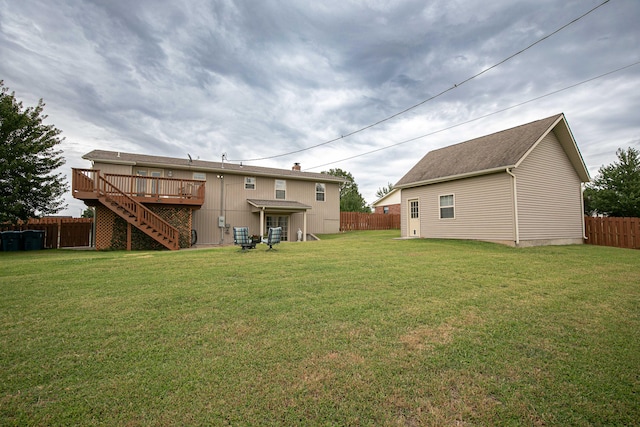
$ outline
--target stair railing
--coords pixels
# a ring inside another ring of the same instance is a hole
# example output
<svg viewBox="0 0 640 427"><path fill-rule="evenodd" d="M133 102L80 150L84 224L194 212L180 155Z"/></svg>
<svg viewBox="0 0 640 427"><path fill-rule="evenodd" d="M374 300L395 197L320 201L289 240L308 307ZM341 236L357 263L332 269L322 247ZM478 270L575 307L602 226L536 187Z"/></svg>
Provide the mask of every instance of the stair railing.
<svg viewBox="0 0 640 427"><path fill-rule="evenodd" d="M112 201L121 207L136 219L137 223L141 226L147 225L170 240L176 249L178 246L178 230L152 211L148 209L105 179L102 175L98 175L98 191L99 195L103 195L110 201Z"/></svg>

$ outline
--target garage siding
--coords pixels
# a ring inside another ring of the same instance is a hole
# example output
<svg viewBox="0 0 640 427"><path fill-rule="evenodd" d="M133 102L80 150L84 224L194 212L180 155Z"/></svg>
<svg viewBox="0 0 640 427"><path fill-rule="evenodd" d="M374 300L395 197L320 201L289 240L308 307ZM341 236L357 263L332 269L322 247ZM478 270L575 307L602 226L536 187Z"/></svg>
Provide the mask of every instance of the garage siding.
<svg viewBox="0 0 640 427"><path fill-rule="evenodd" d="M515 241L512 189L511 177L505 173L487 175L402 190L402 221L401 228L402 236L406 235L407 202L411 199L418 198L420 205L420 229L421 237L507 241ZM440 219L439 210L439 195L454 194L455 212L455 219Z"/></svg>
<svg viewBox="0 0 640 427"><path fill-rule="evenodd" d="M519 166L512 171L517 177L518 210L519 216L520 240L573 239L581 239L583 235L583 221L581 183L580 179L555 135L552 131L540 141Z"/></svg>

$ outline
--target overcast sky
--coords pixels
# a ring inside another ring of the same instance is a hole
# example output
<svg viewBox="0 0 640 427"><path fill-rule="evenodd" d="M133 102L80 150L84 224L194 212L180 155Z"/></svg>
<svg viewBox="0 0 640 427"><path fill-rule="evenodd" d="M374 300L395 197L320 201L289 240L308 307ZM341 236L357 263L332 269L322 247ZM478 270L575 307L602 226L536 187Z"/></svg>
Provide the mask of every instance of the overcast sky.
<svg viewBox="0 0 640 427"><path fill-rule="evenodd" d="M231 162L289 169L297 161L305 171L319 172L337 167L352 173L365 200L374 202L376 190L398 180L428 151L564 112L592 178L601 166L616 161L616 148L640 147L640 64L531 102L526 102L640 61L640 0L611 0L588 15L495 68L465 82L586 13L605 0L409 0L313 1L113 0L0 0L0 79L28 107L43 97L48 122L62 130L66 175L72 167L90 167L81 155L96 149L220 161L223 152ZM389 120L345 138L341 138L451 89L447 92ZM63 214L78 216L85 206L68 196L69 207ZM279 156L338 139L334 142L285 156ZM478 118L471 123L444 129Z"/></svg>

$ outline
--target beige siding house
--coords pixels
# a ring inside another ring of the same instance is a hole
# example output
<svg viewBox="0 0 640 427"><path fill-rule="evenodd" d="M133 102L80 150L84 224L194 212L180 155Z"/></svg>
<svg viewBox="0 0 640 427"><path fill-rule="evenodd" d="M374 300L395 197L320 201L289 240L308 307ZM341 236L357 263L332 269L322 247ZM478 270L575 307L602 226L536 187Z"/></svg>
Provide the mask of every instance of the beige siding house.
<svg viewBox="0 0 640 427"><path fill-rule="evenodd" d="M375 201L372 205L375 214L400 214L401 194L400 189L393 188L390 192L386 194L382 197Z"/></svg>
<svg viewBox="0 0 640 427"><path fill-rule="evenodd" d="M589 182L589 174L563 113L554 116L427 153L393 188L401 189L401 234L406 237L445 238L492 241L518 246L583 243L584 233L582 183Z"/></svg>
<svg viewBox="0 0 640 427"><path fill-rule="evenodd" d="M299 229L304 241L309 235L339 232L340 223L339 200L339 187L344 179L326 174L303 172L297 163L291 170L251 166L228 163L95 150L82 157L91 161L92 169L74 170L73 195L96 207L96 245L99 250L123 244L124 237L114 237L115 229L124 230L130 228L139 229L148 235L138 239L148 243L133 241L133 249L147 246L154 239L172 249L165 241L175 239L178 247L188 247L197 238L197 244L233 244L233 226L248 226L250 234L265 235L270 227L283 227L283 240L297 241ZM158 214L160 227L166 222L176 230L160 231L158 236L146 231L144 226L135 222L135 217L145 216L137 211L150 210L150 216ZM131 238L127 237L128 245L132 245ZM118 192L120 199L110 193ZM166 236L174 233L177 237Z"/></svg>

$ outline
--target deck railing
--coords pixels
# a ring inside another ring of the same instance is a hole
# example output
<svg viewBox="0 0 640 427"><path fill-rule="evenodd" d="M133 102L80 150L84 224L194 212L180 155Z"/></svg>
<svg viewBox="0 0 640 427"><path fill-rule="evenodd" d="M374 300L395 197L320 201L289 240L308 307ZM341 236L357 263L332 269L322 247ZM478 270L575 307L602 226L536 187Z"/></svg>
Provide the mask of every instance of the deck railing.
<svg viewBox="0 0 640 427"><path fill-rule="evenodd" d="M128 194L137 197L145 197L159 199L171 198L172 199L195 199L204 200L205 182L188 179L179 179L159 177L138 176L114 174L105 174L105 179Z"/></svg>
<svg viewBox="0 0 640 427"><path fill-rule="evenodd" d="M96 177L99 176L100 172L99 170L87 169L78 169L74 168L72 171L72 190L74 193L79 192L85 193L89 193L97 191L97 181Z"/></svg>
<svg viewBox="0 0 640 427"><path fill-rule="evenodd" d="M146 198L150 202L200 204L204 203L205 191L205 181L187 179L139 176L116 174L104 174L104 179L126 194L139 201L147 202L139 198ZM100 170L88 169L73 169L72 180L73 191L87 193L96 192L97 177L101 176Z"/></svg>

